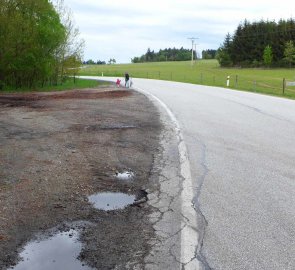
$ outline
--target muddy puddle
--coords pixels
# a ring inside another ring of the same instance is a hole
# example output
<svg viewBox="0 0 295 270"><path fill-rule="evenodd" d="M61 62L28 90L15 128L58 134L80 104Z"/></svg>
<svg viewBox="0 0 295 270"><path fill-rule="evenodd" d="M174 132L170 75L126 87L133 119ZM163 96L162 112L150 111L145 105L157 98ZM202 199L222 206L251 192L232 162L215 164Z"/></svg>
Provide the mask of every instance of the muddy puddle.
<svg viewBox="0 0 295 270"><path fill-rule="evenodd" d="M22 259L16 266L9 268L15 270L51 270L60 269L83 270L89 270L94 269L85 265L79 260L77 258L80 253L82 248L82 244L78 240L79 232L73 229L66 232L60 232L46 239L40 239L36 241L29 242L24 248L24 250L19 254Z"/></svg>
<svg viewBox="0 0 295 270"><path fill-rule="evenodd" d="M91 202L95 208L108 211L109 210L113 210L122 209L129 205L133 203L135 199L135 197L136 196L123 193L111 192L102 192L104 193L99 193L92 195L88 197L89 202Z"/></svg>

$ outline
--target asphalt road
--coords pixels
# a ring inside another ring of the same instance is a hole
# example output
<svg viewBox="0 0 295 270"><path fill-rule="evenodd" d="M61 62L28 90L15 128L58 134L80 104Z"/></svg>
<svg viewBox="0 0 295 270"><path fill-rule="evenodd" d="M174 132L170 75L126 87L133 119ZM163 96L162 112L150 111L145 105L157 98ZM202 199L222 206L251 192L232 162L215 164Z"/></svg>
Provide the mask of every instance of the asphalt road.
<svg viewBox="0 0 295 270"><path fill-rule="evenodd" d="M196 217L201 233L197 243L201 260L205 269L269 269L295 269L295 108L295 101L245 92L234 91L226 89L163 81L139 79L133 79L134 87L149 93L153 95L168 107L178 122L188 154L193 185L194 196L193 201L196 212Z"/></svg>

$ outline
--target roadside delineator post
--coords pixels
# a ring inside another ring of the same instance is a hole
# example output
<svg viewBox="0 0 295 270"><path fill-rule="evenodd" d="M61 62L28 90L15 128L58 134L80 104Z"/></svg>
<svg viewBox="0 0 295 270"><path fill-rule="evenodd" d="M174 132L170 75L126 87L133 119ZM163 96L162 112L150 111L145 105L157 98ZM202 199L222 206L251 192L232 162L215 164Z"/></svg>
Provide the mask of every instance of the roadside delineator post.
<svg viewBox="0 0 295 270"><path fill-rule="evenodd" d="M226 84L228 88L230 84L230 76L227 76L227 79Z"/></svg>

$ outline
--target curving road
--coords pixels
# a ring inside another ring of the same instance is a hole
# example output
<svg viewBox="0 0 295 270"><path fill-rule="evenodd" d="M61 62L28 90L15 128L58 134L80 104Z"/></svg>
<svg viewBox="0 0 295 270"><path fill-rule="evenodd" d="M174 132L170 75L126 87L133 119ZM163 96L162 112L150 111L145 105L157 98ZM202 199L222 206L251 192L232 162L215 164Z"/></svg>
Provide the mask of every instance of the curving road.
<svg viewBox="0 0 295 270"><path fill-rule="evenodd" d="M268 269L295 269L295 108L295 101L245 92L233 91L227 89L155 80L133 79L134 87L139 90L150 93L167 106L178 122L188 154L193 185L194 196L193 200L200 235L198 242L199 251L198 258L202 263L194 269L243 269L247 270Z"/></svg>

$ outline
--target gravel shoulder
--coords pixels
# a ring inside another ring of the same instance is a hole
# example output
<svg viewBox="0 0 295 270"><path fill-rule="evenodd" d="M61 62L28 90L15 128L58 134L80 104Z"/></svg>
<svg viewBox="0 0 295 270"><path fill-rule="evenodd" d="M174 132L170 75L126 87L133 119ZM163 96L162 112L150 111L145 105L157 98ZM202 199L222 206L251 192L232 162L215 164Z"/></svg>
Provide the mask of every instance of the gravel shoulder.
<svg viewBox="0 0 295 270"><path fill-rule="evenodd" d="M19 253L24 245L38 234L49 235L56 231L68 231L74 227L79 229L83 247L78 258L86 265L94 269L143 269L144 260L151 248L149 240L156 236L148 216L153 212L152 205L143 203L129 206L123 209L108 211L95 209L88 199L90 195L102 192L121 192L134 195L139 199L145 198L145 191L150 192L158 188L157 176L151 177L155 156L160 150L160 134L162 127L158 111L146 96L132 90L118 89L111 86L94 89L77 90L62 92L0 95L0 269L6 269L20 261ZM116 178L116 173L130 171L134 173L133 179L123 180Z"/></svg>

